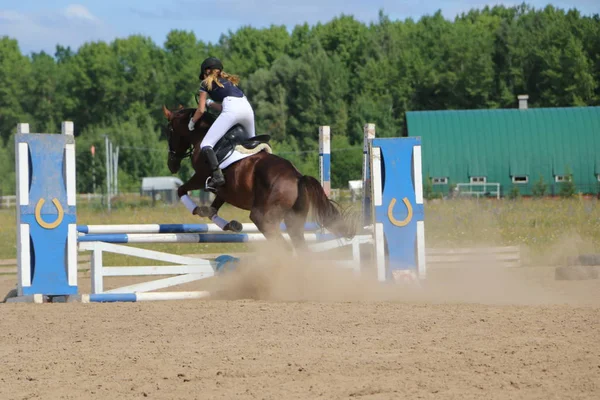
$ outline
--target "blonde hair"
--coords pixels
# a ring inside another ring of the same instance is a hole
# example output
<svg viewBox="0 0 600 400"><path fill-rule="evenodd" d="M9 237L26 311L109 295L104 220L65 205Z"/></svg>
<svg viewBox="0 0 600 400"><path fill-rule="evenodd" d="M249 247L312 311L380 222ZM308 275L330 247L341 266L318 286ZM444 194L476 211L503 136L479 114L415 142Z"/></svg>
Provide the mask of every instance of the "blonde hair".
<svg viewBox="0 0 600 400"><path fill-rule="evenodd" d="M229 74L223 71L214 68L206 78L202 81L208 90L212 90L212 85L214 81L218 86L223 87L222 83L219 82L218 78L221 77L230 81L233 85L237 86L240 82L240 78L236 75Z"/></svg>

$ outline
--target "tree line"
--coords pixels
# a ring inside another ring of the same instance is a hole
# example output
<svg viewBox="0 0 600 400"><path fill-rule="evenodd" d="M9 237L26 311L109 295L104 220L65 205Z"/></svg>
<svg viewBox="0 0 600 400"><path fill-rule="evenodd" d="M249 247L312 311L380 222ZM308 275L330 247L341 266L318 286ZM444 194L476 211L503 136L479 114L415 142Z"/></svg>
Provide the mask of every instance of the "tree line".
<svg viewBox="0 0 600 400"><path fill-rule="evenodd" d="M79 192L92 192L90 146L96 146L95 166L97 187L100 192L104 181L104 134L119 146L119 186L135 189L144 176L169 175L166 165L165 119L161 110L163 104L174 110L179 104L194 108L200 62L210 54L222 58L226 70L243 78L240 84L255 109L257 132L272 135L274 152L293 161L302 172L318 176L318 126L330 125L332 134L332 186L345 188L349 179L360 179L363 127L366 122L376 123L378 136L401 136L405 130L405 111L417 110L478 109L516 107L518 94L528 94L530 107L597 106L600 102L600 16L585 16L575 9L565 10L550 6L538 10L526 4L513 7L498 6L471 10L449 21L440 12L417 19L393 20L380 11L378 21L367 24L343 14L324 24L295 26L291 31L275 25L262 29L247 26L223 35L217 43L207 43L188 31L170 30L162 47L145 36L135 35L109 42L87 42L76 51L58 44L54 55L42 52L23 55L16 40L6 36L0 39L0 168L2 193L14 193L14 135L17 122L29 122L32 132L60 132L61 120L74 120L77 143L77 183ZM185 179L190 173L189 163L185 163L180 175Z"/></svg>

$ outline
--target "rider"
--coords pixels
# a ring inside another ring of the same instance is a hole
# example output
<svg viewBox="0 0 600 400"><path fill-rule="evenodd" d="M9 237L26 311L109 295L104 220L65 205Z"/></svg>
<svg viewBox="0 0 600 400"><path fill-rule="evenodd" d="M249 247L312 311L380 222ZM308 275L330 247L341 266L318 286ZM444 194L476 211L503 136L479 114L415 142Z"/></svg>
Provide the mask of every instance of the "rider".
<svg viewBox="0 0 600 400"><path fill-rule="evenodd" d="M213 149L215 145L232 126L239 124L243 126L250 138L255 136L255 125L253 109L241 89L237 86L239 82L239 77L224 72L222 62L213 56L203 60L199 76L201 82L199 93L198 107L189 122L188 129L193 132L196 123L205 111L205 106L210 107L213 102L221 103L221 107L222 111L210 128L200 144L201 152L205 155L212 173L207 188L216 188L225 185L225 180ZM211 99L206 99L208 94Z"/></svg>

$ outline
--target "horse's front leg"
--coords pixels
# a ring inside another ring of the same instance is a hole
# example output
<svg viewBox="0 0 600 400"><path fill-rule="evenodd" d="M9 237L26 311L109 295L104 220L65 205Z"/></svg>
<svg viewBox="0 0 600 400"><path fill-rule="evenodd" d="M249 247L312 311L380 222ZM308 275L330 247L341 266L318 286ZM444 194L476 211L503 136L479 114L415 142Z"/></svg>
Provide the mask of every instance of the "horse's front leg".
<svg viewBox="0 0 600 400"><path fill-rule="evenodd" d="M194 174L188 181L181 185L178 189L178 196L180 200L191 213L198 216L199 209L202 207L198 207L196 203L188 196L188 191L198 190L203 187L201 178L198 174Z"/></svg>
<svg viewBox="0 0 600 400"><path fill-rule="evenodd" d="M194 215L198 215L200 217L206 217L210 219L217 214L221 206L225 203L220 197L216 196L210 206L198 206L193 212Z"/></svg>
<svg viewBox="0 0 600 400"><path fill-rule="evenodd" d="M224 219L218 215L218 211L225 202L222 198L217 195L213 201L210 206L202 206L198 207L194 210L193 214L197 215L201 217L206 217L210 219L218 226L225 231L230 231L238 233L242 231L243 225L239 222L235 220L229 221Z"/></svg>

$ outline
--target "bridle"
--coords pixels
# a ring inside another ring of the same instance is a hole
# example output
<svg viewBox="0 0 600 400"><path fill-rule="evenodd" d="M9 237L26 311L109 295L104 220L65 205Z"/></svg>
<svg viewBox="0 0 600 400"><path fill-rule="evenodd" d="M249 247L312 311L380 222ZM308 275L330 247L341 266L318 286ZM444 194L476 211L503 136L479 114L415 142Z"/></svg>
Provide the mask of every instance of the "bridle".
<svg viewBox="0 0 600 400"><path fill-rule="evenodd" d="M190 143L189 147L186 152L182 155L178 155L176 151L171 148L171 138L174 132L171 121L169 121L167 128L168 131L167 136L167 140L169 148L168 153L168 159L171 161L175 161L180 162L184 159L192 156L194 150L194 146Z"/></svg>
<svg viewBox="0 0 600 400"><path fill-rule="evenodd" d="M171 161L181 162L184 159L192 156L194 152L195 146L194 148L193 140L191 140L187 150L185 151L183 155L178 155L176 151L171 148L171 138L174 133L174 129L172 125L172 118L167 125L167 136L169 149L168 158ZM204 118L209 114L204 113L200 120ZM196 110L192 111L192 113Z"/></svg>

